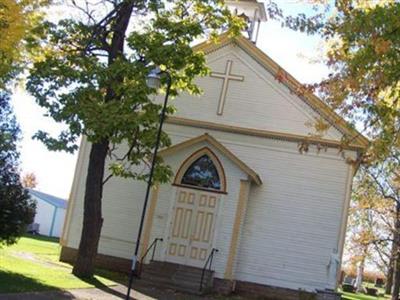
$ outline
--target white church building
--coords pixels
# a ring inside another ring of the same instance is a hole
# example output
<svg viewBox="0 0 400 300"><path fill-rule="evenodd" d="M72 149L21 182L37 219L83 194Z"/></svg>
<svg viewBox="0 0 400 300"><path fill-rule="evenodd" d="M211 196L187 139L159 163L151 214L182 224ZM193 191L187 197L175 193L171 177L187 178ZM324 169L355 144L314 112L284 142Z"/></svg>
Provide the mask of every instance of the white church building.
<svg viewBox="0 0 400 300"><path fill-rule="evenodd" d="M314 95L303 91L301 84L264 53L250 40L242 36L231 38L223 34L217 43L205 42L195 47L196 51L204 51L211 72L209 77L198 78L197 84L205 91L201 96L180 95L172 104L178 109L174 116L167 119L164 129L169 135L173 143L172 147L159 151L165 161L173 170L175 175L171 183L153 187L140 246L142 255L157 238L153 260L147 259L145 267L157 264L176 273L185 266L192 270L201 270L212 253L210 286L216 290L253 292L278 299L297 299L302 292L315 293L322 290L336 289L344 243L352 180L357 167L353 162L368 146L368 141ZM129 270L137 235L146 187L145 183L113 177L104 187L103 200L103 214L104 220L99 247L98 264L123 271ZM61 242L63 247L61 257L65 261L73 261L79 245L83 214L83 203L90 144L83 138L80 150ZM316 132L311 125L321 119L331 126L324 132ZM308 144L308 151L298 151L301 144ZM343 138L351 142L343 146Z"/></svg>

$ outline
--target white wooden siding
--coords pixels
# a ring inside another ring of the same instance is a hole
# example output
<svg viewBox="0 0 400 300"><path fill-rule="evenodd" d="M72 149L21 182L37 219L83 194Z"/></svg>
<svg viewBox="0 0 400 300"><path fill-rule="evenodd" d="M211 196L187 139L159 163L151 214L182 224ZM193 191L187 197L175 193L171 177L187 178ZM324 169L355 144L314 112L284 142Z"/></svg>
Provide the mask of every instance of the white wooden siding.
<svg viewBox="0 0 400 300"><path fill-rule="evenodd" d="M236 263L234 267L236 279L295 289L301 288L311 290L325 287L327 278L327 264L332 250L338 247L340 226L346 189L346 179L350 169L336 149L318 152L313 146L308 154L299 154L297 143L209 130L209 133L259 174L263 182L262 186L252 185L241 235ZM205 93L199 97L182 95L172 103L178 108L177 116L185 118L227 125L302 135L314 133L306 124L315 122L319 115L277 80L239 47L229 45L206 56L209 67L215 72L224 72L227 59L233 61L232 73L245 76L244 82L230 81L223 116L216 114L223 80L207 77L198 79L198 83ZM104 220L99 247L99 253L126 258L132 258L145 192L145 183L113 177L104 187L103 200L103 214ZM215 246L220 250L214 261L216 276L222 278L224 274L238 197L240 179L246 178L245 174L214 148L227 174L228 195L223 195L217 227ZM90 145L81 148L82 162L77 167L75 182L69 202L75 202L67 229L67 246L77 248L80 240L83 211L83 200ZM150 240L159 237L166 238L175 195L175 187L167 184L160 187ZM203 134L208 130L167 124L165 128L175 144ZM165 157L166 161L175 172L185 158L205 144L197 144ZM332 126L323 138L337 141L341 139L341 133ZM159 247L158 258L164 257L163 247ZM356 153L347 151L346 155L354 157Z"/></svg>
<svg viewBox="0 0 400 300"><path fill-rule="evenodd" d="M266 130L284 133L308 135L316 132L306 125L307 123L315 124L315 118L321 117L304 102L290 91L284 84L280 83L266 70L255 61L245 52L238 47L231 44L207 56L207 62L211 70L215 72L224 72L227 60L233 60L232 73L244 76L244 81L229 81L223 116L216 115L223 80L217 78L207 77L199 78L197 82L204 92L199 96L182 95L172 102L177 108L177 116L192 119L242 127ZM324 137L333 140L340 140L342 135L339 131L331 127Z"/></svg>
<svg viewBox="0 0 400 300"><path fill-rule="evenodd" d="M207 131L258 173L263 181L263 186L252 186L239 248L236 270L236 279L296 289L300 288L307 289L324 288L326 283L326 267L331 251L337 247L346 185L346 178L349 167L335 148L318 153L314 148L307 154L299 154L296 143L211 131ZM99 248L100 253L127 258L132 256L144 197L145 183L115 178L105 184L103 204L104 223ZM246 176L214 148L221 160L227 175L228 195L223 196L218 228L216 235L216 247L221 250L214 262L217 277L222 278L224 273L238 194L239 180ZM160 191L154 218L150 241L157 237L166 237L168 232L168 222L175 196L175 188L168 184L160 187ZM81 176L77 200L71 224L68 246L77 248L81 229L85 170ZM166 128L170 135L174 144L203 134L205 130L168 124ZM175 171L188 155L205 145L199 144L184 149L173 155L166 157L166 161ZM158 257L163 257L162 247L159 247ZM347 152L346 155L355 156L353 152Z"/></svg>

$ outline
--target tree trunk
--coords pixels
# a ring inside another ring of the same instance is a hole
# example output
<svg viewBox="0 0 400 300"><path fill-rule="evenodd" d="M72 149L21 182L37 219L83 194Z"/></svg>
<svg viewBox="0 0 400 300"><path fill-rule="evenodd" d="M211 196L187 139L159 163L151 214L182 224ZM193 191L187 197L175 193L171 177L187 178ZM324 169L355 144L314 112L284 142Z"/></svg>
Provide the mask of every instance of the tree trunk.
<svg viewBox="0 0 400 300"><path fill-rule="evenodd" d="M362 292L363 291L363 287L362 287L364 271L365 263L365 255L364 255L357 268L356 288L357 293L358 292ZM365 254L366 251L364 251L364 254Z"/></svg>
<svg viewBox="0 0 400 300"><path fill-rule="evenodd" d="M101 209L102 203L103 179L104 175L105 161L108 149L108 141L102 141L104 142L92 144L90 153L84 200L84 211L82 232L77 259L74 265L73 274L80 277L90 277L93 275L94 267L94 261L96 257L99 240L103 221Z"/></svg>
<svg viewBox="0 0 400 300"><path fill-rule="evenodd" d="M73 274L80 277L93 277L94 263L97 254L98 245L103 221L101 208L102 204L103 180L104 174L105 162L109 144L108 139L101 142L93 144L91 149L85 190L83 224L81 238L77 259L74 265ZM117 10L115 20L111 29L112 35L111 42L111 46L108 52L108 65L112 65L118 57L123 57L125 37L130 18L136 1L132 0L123 3L121 7ZM114 82L108 82L105 87L107 90L105 100L106 102L113 101L119 101L118 97L113 89L113 85L118 82L122 82L124 78L116 78ZM137 1L139 4L143 1Z"/></svg>
<svg viewBox="0 0 400 300"><path fill-rule="evenodd" d="M396 255L397 256L396 258L394 272L393 284L392 291L392 295L391 299L394 300L398 300L398 296L400 291L400 260L399 253L397 250Z"/></svg>
<svg viewBox="0 0 400 300"><path fill-rule="evenodd" d="M385 292L385 294L391 294L393 284L394 274L394 270L395 258L397 250L396 244L394 241L392 244L391 255L388 270L386 277Z"/></svg>
<svg viewBox="0 0 400 300"><path fill-rule="evenodd" d="M386 294L390 295L391 293L393 282L394 268L393 263L395 262L391 262L390 266L389 266L386 278L385 290L385 294Z"/></svg>
<svg viewBox="0 0 400 300"><path fill-rule="evenodd" d="M395 244L396 249L394 259L394 274L391 299L394 300L398 300L398 298L400 290L400 254L399 250L400 240L400 204L398 201L396 204L396 214L395 227L393 241Z"/></svg>

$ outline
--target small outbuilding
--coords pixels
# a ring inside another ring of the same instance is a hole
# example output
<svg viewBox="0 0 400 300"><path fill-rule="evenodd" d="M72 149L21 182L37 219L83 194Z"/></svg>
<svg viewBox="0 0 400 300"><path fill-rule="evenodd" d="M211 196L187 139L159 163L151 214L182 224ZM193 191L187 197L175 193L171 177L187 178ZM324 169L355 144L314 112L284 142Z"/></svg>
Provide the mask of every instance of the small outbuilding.
<svg viewBox="0 0 400 300"><path fill-rule="evenodd" d="M29 189L28 191L32 198L36 200L37 204L36 213L34 220L34 224L38 224L38 233L42 235L54 237L60 237L64 221L67 204L67 200L63 199L41 192L35 190Z"/></svg>

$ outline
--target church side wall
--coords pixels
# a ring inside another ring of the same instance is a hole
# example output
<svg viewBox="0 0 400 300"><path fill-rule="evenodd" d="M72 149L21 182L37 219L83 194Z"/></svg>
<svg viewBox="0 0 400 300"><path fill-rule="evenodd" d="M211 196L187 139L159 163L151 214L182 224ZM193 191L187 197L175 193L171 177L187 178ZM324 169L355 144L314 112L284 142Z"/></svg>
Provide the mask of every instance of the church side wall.
<svg viewBox="0 0 400 300"><path fill-rule="evenodd" d="M312 148L308 154L300 154L297 149L297 144L288 142L209 130L208 133L214 137L258 173L263 181L263 186L252 185L239 247L234 276L237 280L295 289L308 289L325 288L327 276L326 267L333 249L337 247L346 185L346 177L349 167L335 148L318 153ZM129 259L133 254L146 184L119 178L113 178L104 187L103 211L104 221L98 253ZM228 194L222 197L223 205L218 223L217 242L216 246L220 250L214 262L217 278L223 278L227 259L240 180L245 176L230 162L221 156L228 179ZM81 230L83 201L87 164L90 148L85 146L84 161L79 176L66 245L71 248L78 248ZM164 185L160 188L150 241L157 237L166 237L168 221L175 195L175 188L170 185ZM174 144L205 133L203 129L166 124L165 129L169 132ZM195 150L189 148L176 155L165 158L175 171L185 158ZM162 258L162 250L158 255Z"/></svg>
<svg viewBox="0 0 400 300"><path fill-rule="evenodd" d="M78 248L80 239L83 216L83 201L86 177L87 174L88 160L90 149L90 145L85 138L82 139L79 150L78 159L75 171L75 173L68 204L62 236L63 237L62 244L65 246L76 249Z"/></svg>
<svg viewBox="0 0 400 300"><path fill-rule="evenodd" d="M99 253L122 258L131 259L133 254L144 200L146 185L142 182L117 178L111 178L104 187L103 196L103 213L104 219L99 246ZM215 236L215 245L223 254L216 259L213 264L219 276L223 276L230 244L230 237L234 220L237 197L239 191L241 179L248 179L246 175L228 159L211 146L203 143L184 149L175 155L170 155L165 158L167 164L171 166L174 172L178 170L184 160L197 150L205 146L210 147L218 156L225 170L228 189L226 195L221 195L221 202L217 224L218 229ZM170 184L164 184L160 188L154 219L149 241L151 243L156 238L163 238L166 242L169 229L170 216L175 199L176 188ZM71 221L68 240L65 246L77 249L79 245L83 212L83 202L87 163L90 147L86 147L85 158L85 167L79 175L79 179ZM181 142L192 136L190 128L185 128L185 133L169 133L174 144ZM164 259L164 245L158 245L156 258ZM121 153L126 147L121 147Z"/></svg>
<svg viewBox="0 0 400 300"><path fill-rule="evenodd" d="M252 186L239 248L235 276L237 280L287 288L312 290L325 288L327 284L327 266L332 252L338 248L347 184L347 175L351 173L351 169L336 148L318 151L311 146L309 153L300 154L296 143L211 131L207 132L224 145L258 173L263 181L262 186ZM177 134L196 136L203 134L204 130L169 125L170 130ZM356 152L346 151L345 156L355 158ZM223 274L217 273L217 277L223 278Z"/></svg>
<svg viewBox="0 0 400 300"><path fill-rule="evenodd" d="M99 253L127 259L131 259L134 251L136 235L144 196L145 186L141 183L126 179L118 178L111 178L104 186L103 195L102 210L104 219L99 246ZM90 144L85 141L83 157L83 166L77 175L79 179L77 183L75 195L70 196L74 202L71 220L69 223L70 228L66 246L77 249L79 245L82 227L83 213L83 203L88 160L90 149ZM118 152L122 154L125 147L121 146ZM105 177L109 174L107 169Z"/></svg>

